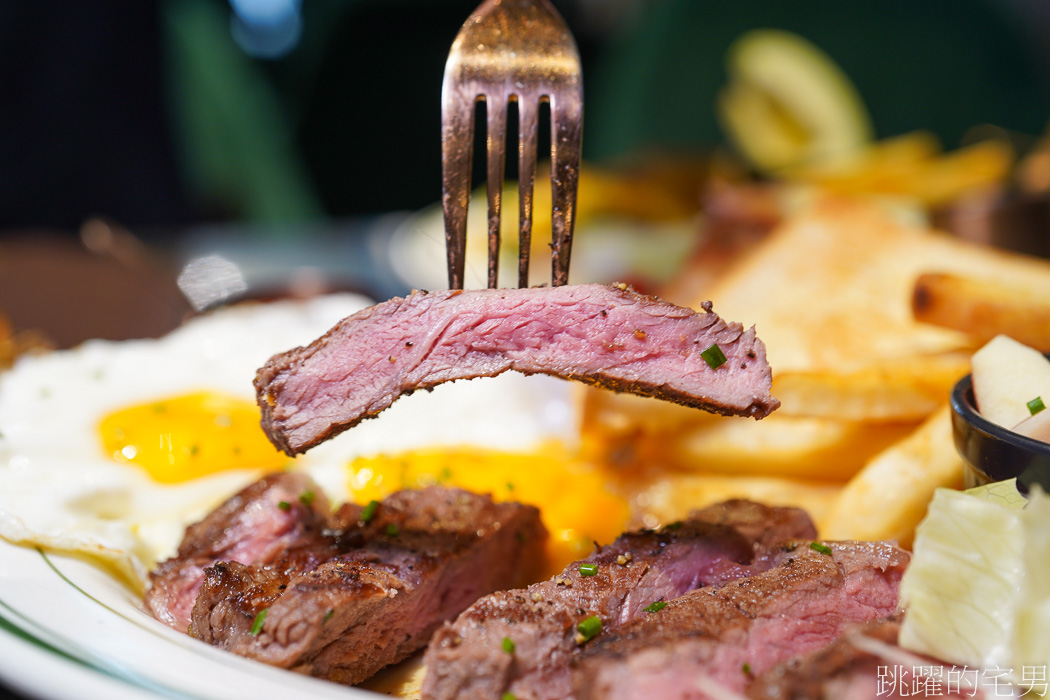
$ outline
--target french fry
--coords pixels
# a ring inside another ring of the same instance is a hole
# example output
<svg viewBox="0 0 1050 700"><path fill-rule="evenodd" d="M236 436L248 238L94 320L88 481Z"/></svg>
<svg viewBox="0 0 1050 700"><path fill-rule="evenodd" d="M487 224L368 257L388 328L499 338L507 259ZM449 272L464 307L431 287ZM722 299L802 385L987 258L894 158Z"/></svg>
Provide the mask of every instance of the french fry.
<svg viewBox="0 0 1050 700"><path fill-rule="evenodd" d="M927 506L937 487L961 488L963 481L963 466L953 444L949 406L944 405L917 428L914 433L875 456L836 496L819 524L821 537L829 539L847 539L870 540L895 539L903 546L910 547L916 526L925 515Z"/></svg>
<svg viewBox="0 0 1050 700"><path fill-rule="evenodd" d="M679 469L721 474L771 476L843 483L862 468L868 458L905 436L914 428L914 423L869 423L774 415L760 422L720 417L709 425L695 428L680 434L672 441L664 441L666 462Z"/></svg>
<svg viewBox="0 0 1050 700"><path fill-rule="evenodd" d="M844 482L859 470L870 457L911 432L919 421L881 422L854 421L823 417L796 417L779 411L760 421L719 416L655 400L589 389L585 402L583 429L585 451L588 458L600 463L614 465L619 472L638 474L668 469L684 472L699 472L742 475L759 475Z"/></svg>
<svg viewBox="0 0 1050 700"><path fill-rule="evenodd" d="M1042 285L1032 280L1022 283L1007 279L996 279L985 276L968 276L939 272L931 272L920 275L916 281L912 301L912 307L915 318L922 322L961 331L973 337L977 344L982 344L1001 334L1044 352L1050 352L1050 264Z"/></svg>
<svg viewBox="0 0 1050 700"><path fill-rule="evenodd" d="M783 415L829 418L851 421L919 421L939 407L954 384L970 370L969 352L951 352L945 353L913 356L906 362L887 362L847 372L824 371L796 372L774 377L773 394L783 402L777 413Z"/></svg>
<svg viewBox="0 0 1050 700"><path fill-rule="evenodd" d="M733 498L743 498L774 506L794 506L804 508L816 522L826 513L840 489L840 485L823 483L817 481L755 476L737 476L694 474L669 474L652 482L636 496L638 511L644 524L649 528L683 519L690 511Z"/></svg>

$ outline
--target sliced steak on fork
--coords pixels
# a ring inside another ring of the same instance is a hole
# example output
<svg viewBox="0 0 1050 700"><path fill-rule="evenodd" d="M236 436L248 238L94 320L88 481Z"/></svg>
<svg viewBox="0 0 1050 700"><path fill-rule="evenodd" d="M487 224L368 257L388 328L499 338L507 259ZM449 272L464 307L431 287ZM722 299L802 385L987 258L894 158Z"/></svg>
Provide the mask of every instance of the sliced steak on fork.
<svg viewBox="0 0 1050 700"><path fill-rule="evenodd" d="M651 396L723 414L764 417L780 405L771 395L771 374L763 344L752 330L723 320L706 304L702 313L637 293L623 285L569 285L549 288L462 290L415 293L378 304L346 318L313 343L272 357L257 373L255 384L265 430L276 447L294 456L388 408L398 397L454 380L495 376L511 369L527 374L546 374L646 396ZM708 353L715 345L725 360L722 364Z"/></svg>
<svg viewBox="0 0 1050 700"><path fill-rule="evenodd" d="M720 698L729 693L742 694L756 674L761 674L787 659L824 647L854 624L889 617L897 612L899 582L910 556L890 542L833 543L812 547L806 542L780 552L778 564L767 571L726 583L722 587L696 590L669 602L666 608L599 637L574 661L573 686L578 700L659 698L663 700Z"/></svg>
<svg viewBox="0 0 1050 700"><path fill-rule="evenodd" d="M650 615L645 609L703 586L718 585L768 566L768 558L756 552L754 542L733 527L734 522L752 523L761 516L785 539L814 536L813 523L798 509L771 508L743 501L736 501L696 513L695 518L660 529L629 533L565 569L560 575L520 590L501 591L485 597L436 633L423 659L427 668L421 695L428 700L460 698L498 698L508 692L519 698L565 698L571 696L570 662L582 647L578 624L597 614L605 630L613 630L640 616Z"/></svg>

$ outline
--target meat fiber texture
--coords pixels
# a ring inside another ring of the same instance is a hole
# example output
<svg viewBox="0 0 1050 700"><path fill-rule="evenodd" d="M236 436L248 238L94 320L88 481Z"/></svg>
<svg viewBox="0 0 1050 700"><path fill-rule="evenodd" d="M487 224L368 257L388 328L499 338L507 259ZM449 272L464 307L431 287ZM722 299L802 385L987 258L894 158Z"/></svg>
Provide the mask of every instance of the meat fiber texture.
<svg viewBox="0 0 1050 700"><path fill-rule="evenodd" d="M646 698L706 700L744 693L754 676L762 674L789 658L819 649L834 641L853 624L886 618L898 612L898 584L909 559L908 553L887 542L828 543L815 549L803 543L783 549L778 565L766 571L713 588L699 589L673 600L662 610L637 620L614 633L600 637L574 662L573 687L578 700Z"/></svg>
<svg viewBox="0 0 1050 700"><path fill-rule="evenodd" d="M276 666L342 683L355 684L424 647L435 629L487 593L533 581L542 564L546 534L536 508L515 503L494 503L489 497L437 487L393 493L367 514L360 505L346 504L329 517L322 494L302 475L280 474L249 487L188 531L180 556L160 566L147 598L148 607L159 619L180 618L192 597L188 631L192 636L235 653ZM237 549L234 540L256 543L248 551L266 553L265 559L224 559L225 554ZM217 551L207 548L207 537L218 535L225 544ZM259 526L269 520L286 524L282 528ZM272 537L276 531L298 533L297 537ZM176 612L166 612L161 603L172 603Z"/></svg>
<svg viewBox="0 0 1050 700"><path fill-rule="evenodd" d="M566 698L572 695L570 662L583 649L576 626L584 619L597 614L606 633L649 613L644 610L653 603L669 600L702 586L714 586L767 568L771 563L764 548L747 535L758 521L767 523L763 533L780 540L815 536L814 525L803 511L793 508L772 508L739 500L698 511L687 521L655 531L647 530L626 534L551 579L520 590L501 591L481 599L450 624L446 624L435 635L423 659L427 668L421 693L425 700L448 699L479 700L503 697L506 692L520 698ZM732 526L740 522L743 532Z"/></svg>
<svg viewBox="0 0 1050 700"><path fill-rule="evenodd" d="M770 394L772 378L764 346L753 330L722 320L707 303L700 312L637 293L624 285L593 285L541 288L422 292L384 302L347 317L314 343L272 357L257 373L255 384L265 430L276 447L291 455L299 454L389 407L398 397L454 380L496 376L510 369L528 374L547 374L625 392L654 397L726 415L764 417L780 405ZM727 360L714 368L701 355L716 344Z"/></svg>
<svg viewBox="0 0 1050 700"><path fill-rule="evenodd" d="M145 597L146 608L157 619L182 632L187 632L192 610L205 575L205 569L221 561L263 565L270 564L291 549L317 542L328 523L330 505L324 493L304 474L277 473L258 480L230 498L202 520L188 528L175 556L159 565L150 575L150 584Z"/></svg>

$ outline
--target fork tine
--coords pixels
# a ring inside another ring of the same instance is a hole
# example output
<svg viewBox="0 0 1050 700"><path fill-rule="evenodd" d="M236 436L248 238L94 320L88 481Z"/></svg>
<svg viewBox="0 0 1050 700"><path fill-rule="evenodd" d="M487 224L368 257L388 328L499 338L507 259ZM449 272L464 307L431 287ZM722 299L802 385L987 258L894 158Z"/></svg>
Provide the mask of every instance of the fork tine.
<svg viewBox="0 0 1050 700"><path fill-rule="evenodd" d="M501 198L506 156L507 97L503 91L490 91L486 96L487 134L486 132L487 159L488 241L488 288L493 289L498 287L498 281L501 213Z"/></svg>
<svg viewBox="0 0 1050 700"><path fill-rule="evenodd" d="M454 71L448 70L445 77L445 86L442 92L442 168L443 190L442 203L444 215L449 285L450 289L463 289L464 282L467 217L470 195L472 172L475 96L465 94L463 88L454 86Z"/></svg>
<svg viewBox="0 0 1050 700"><path fill-rule="evenodd" d="M538 104L536 99L529 99L519 95L517 100L519 120L519 239L518 284L519 288L529 287L529 274L533 212L533 198L537 156L538 118Z"/></svg>
<svg viewBox="0 0 1050 700"><path fill-rule="evenodd" d="M551 128L551 179L553 212L552 227L552 286L567 285L575 219L580 160L580 146L582 133L582 90L577 82L575 85L566 85L562 91L552 91L550 98Z"/></svg>

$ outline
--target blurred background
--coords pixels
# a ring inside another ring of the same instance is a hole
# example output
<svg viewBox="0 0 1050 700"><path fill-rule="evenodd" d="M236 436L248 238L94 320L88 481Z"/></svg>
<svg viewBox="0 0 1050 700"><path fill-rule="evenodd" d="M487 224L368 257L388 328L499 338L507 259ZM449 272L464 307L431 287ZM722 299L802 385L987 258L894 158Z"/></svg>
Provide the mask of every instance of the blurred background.
<svg viewBox="0 0 1050 700"><path fill-rule="evenodd" d="M18 317L30 296L50 307L86 303L83 293L57 299L53 280L82 274L83 262L55 263L65 253L24 244L25 238L57 237L110 257L89 279L124 276L128 261L161 252L179 268L221 252L189 272L227 284L225 290L206 289L194 307L247 287L266 287L290 266L324 273L302 283L356 286L378 297L398 293L420 282L377 253L375 246L440 199L439 99L444 62L452 39L478 0L99 0L72 2L0 2L0 234L0 305ZM734 42L753 29L780 28L811 42L850 79L863 104L863 137L872 142L918 132L945 152L994 137L1017 159L1037 149L1050 117L1050 8L1040 0L884 0L712 3L689 0L556 0L583 54L585 98L584 161L594 173L611 173L614 182L581 186L581 207L608 208L641 219L687 218L703 209L713 169L761 182L777 169L748 156L718 108L729 80L727 57ZM126 305L141 276L90 304ZM170 286L157 293L178 306L187 290ZM45 280L48 291L26 293L35 280ZM59 341L67 345L89 331L78 329ZM673 258L689 245L667 248Z"/></svg>

